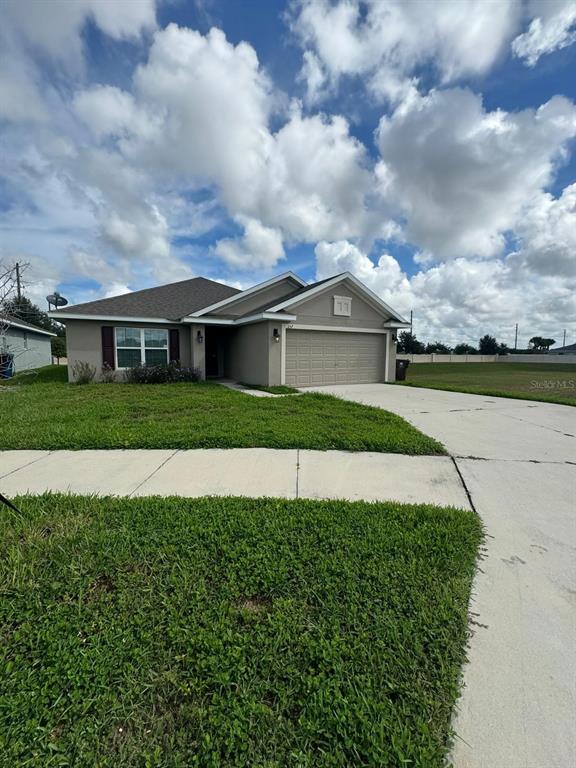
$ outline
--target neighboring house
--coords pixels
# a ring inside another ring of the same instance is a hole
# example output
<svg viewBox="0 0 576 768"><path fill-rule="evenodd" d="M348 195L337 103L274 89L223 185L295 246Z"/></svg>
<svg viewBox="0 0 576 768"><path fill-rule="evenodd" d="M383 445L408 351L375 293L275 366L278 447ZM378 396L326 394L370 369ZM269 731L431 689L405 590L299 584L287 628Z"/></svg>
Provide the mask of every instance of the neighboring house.
<svg viewBox="0 0 576 768"><path fill-rule="evenodd" d="M349 272L309 285L290 271L243 291L202 277L69 307L50 313L51 317L66 325L69 378L75 361L85 361L100 371L104 364L120 372L134 365L165 363L173 360L198 369L202 378L225 377L252 384L305 386L340 383L364 383L395 380L396 329L409 326L404 319Z"/></svg>
<svg viewBox="0 0 576 768"><path fill-rule="evenodd" d="M567 355L576 355L576 343L573 344L557 348L548 349L550 354Z"/></svg>
<svg viewBox="0 0 576 768"><path fill-rule="evenodd" d="M51 345L50 340L55 334L14 317L0 316L0 355L8 355L13 356L13 369L15 373L52 364Z"/></svg>

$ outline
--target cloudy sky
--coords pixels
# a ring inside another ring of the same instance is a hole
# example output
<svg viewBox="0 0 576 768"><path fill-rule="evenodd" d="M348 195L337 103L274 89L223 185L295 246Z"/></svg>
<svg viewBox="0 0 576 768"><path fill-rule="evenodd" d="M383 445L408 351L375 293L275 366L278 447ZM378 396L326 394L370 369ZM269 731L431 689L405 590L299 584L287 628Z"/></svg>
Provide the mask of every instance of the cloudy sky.
<svg viewBox="0 0 576 768"><path fill-rule="evenodd" d="M535 334L576 340L576 0L94 0L3 0L0 9L0 261L30 261L30 293L37 301L56 288L74 303L201 275L243 287L289 269L313 281L348 269L401 312L414 311L415 331L423 341L474 342L486 332L511 345L517 321L522 345Z"/></svg>

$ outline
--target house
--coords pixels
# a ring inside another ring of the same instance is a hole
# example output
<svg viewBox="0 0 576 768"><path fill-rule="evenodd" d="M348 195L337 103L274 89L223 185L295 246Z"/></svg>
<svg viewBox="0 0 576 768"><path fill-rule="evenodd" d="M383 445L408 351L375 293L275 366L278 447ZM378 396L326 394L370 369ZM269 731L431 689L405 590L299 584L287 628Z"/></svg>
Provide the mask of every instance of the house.
<svg viewBox="0 0 576 768"><path fill-rule="evenodd" d="M288 272L242 291L201 277L64 308L50 313L51 317L66 325L69 378L75 361L85 361L100 371L104 364L120 372L134 365L166 363L172 361L197 368L202 378L225 377L252 384L298 386L393 381L395 377L395 345L397 328L409 327L404 319L350 273L344 273L309 285L294 273Z"/></svg>
<svg viewBox="0 0 576 768"><path fill-rule="evenodd" d="M7 375L52 364L51 340L56 334L50 332L12 316L0 316L0 356L2 360L3 378Z"/></svg>
<svg viewBox="0 0 576 768"><path fill-rule="evenodd" d="M554 348L548 350L549 354L568 355L576 355L576 343L573 344Z"/></svg>

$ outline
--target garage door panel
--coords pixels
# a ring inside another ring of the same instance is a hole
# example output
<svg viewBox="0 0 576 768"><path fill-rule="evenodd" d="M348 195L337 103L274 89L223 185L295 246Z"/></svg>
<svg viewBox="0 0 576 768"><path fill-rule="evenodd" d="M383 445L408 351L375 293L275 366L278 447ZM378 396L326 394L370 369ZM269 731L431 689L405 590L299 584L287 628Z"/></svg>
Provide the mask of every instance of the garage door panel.
<svg viewBox="0 0 576 768"><path fill-rule="evenodd" d="M382 381L384 377L385 338L383 334L374 334L347 332L312 331L288 329L286 333L286 384L294 386L355 383L368 383Z"/></svg>

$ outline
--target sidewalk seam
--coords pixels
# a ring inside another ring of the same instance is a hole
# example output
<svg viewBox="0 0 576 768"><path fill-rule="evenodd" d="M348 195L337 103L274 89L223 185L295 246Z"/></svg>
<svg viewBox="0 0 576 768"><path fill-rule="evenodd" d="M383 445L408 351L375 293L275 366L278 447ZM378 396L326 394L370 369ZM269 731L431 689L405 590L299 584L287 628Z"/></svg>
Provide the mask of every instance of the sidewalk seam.
<svg viewBox="0 0 576 768"><path fill-rule="evenodd" d="M132 497L134 493L138 490L174 457L182 449L175 449L171 455L169 456L162 462L147 476L127 495L128 498Z"/></svg>
<svg viewBox="0 0 576 768"><path fill-rule="evenodd" d="M44 455L32 460L26 464L16 468L5 474L0 476L0 480L6 478L15 473L32 465L33 464L46 458L55 452L54 450L48 450Z"/></svg>
<svg viewBox="0 0 576 768"><path fill-rule="evenodd" d="M300 462L300 449L297 449L296 464L296 493L295 498L298 499L299 497L299 484Z"/></svg>
<svg viewBox="0 0 576 768"><path fill-rule="evenodd" d="M466 484L460 469L454 456L450 456L452 462L455 468L463 488L465 492L472 510L479 518L480 516L472 498L471 492L469 490Z"/></svg>

